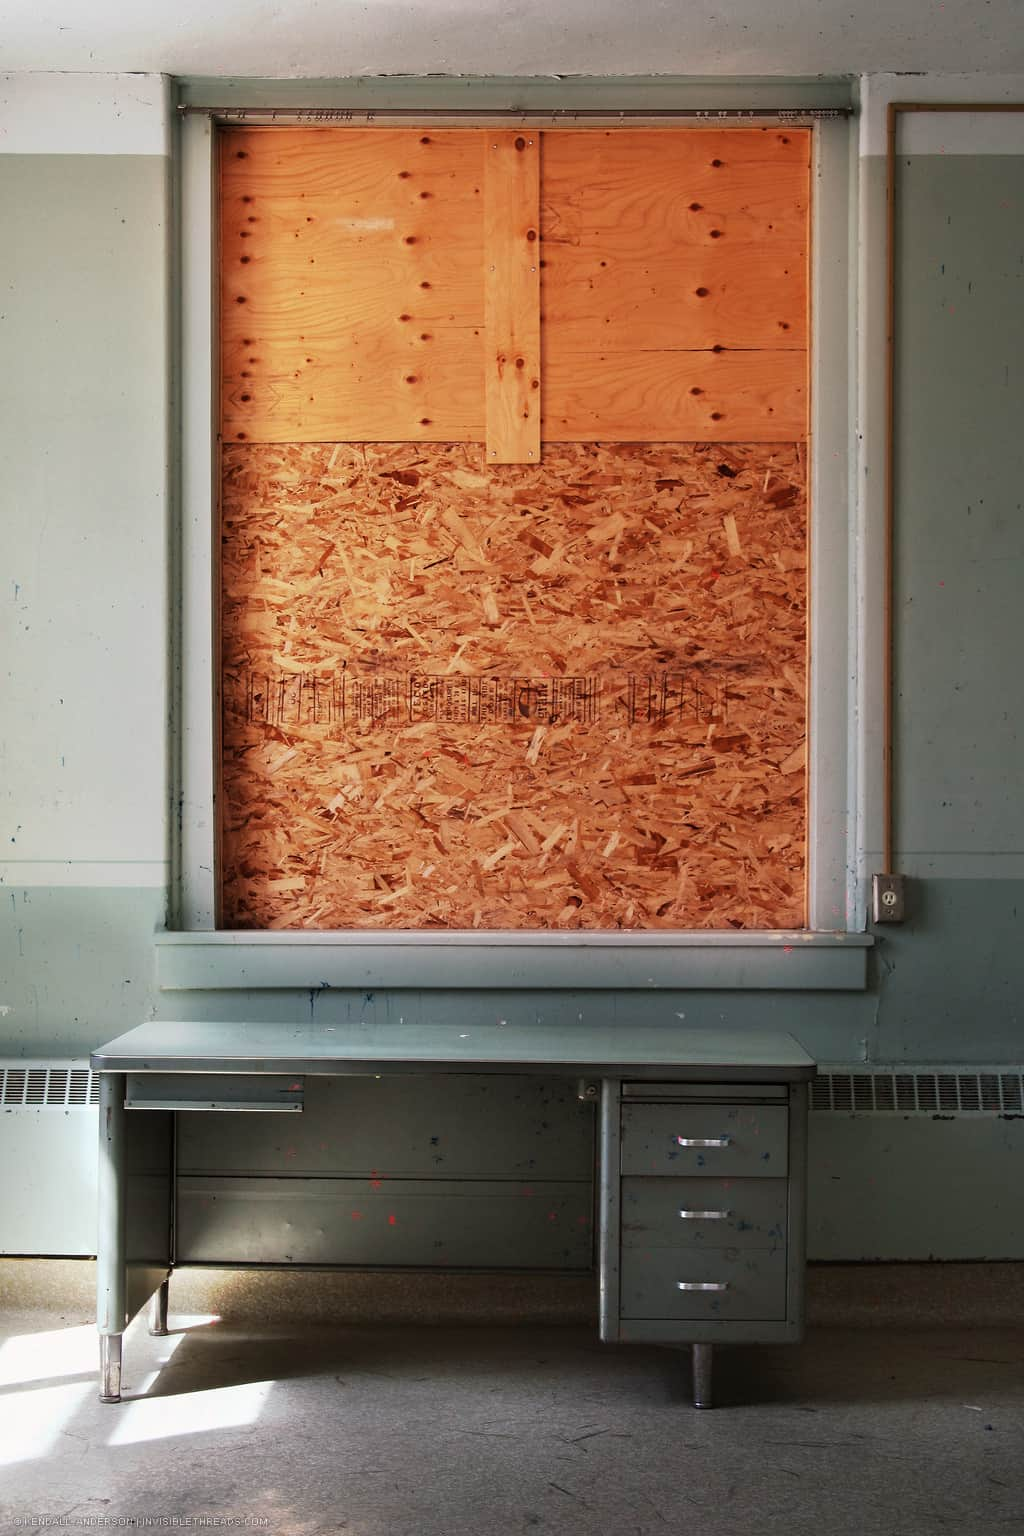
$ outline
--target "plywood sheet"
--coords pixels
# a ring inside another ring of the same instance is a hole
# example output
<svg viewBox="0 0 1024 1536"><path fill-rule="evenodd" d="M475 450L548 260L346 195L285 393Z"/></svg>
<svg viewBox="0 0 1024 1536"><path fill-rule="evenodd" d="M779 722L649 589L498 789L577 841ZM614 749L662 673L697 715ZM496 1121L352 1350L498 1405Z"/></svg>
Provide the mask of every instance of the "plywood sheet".
<svg viewBox="0 0 1024 1536"><path fill-rule="evenodd" d="M485 249L484 256L485 318L486 458L489 463L523 463L540 458L541 393L539 209L540 136L524 131L492 131L485 136Z"/></svg>
<svg viewBox="0 0 1024 1536"><path fill-rule="evenodd" d="M547 445L537 468L487 466L482 447L463 445L227 445L224 457L223 598L223 921L237 927L715 928L800 926L803 922L804 818L805 487L800 445L709 445Z"/></svg>
<svg viewBox="0 0 1024 1536"><path fill-rule="evenodd" d="M804 129L765 128L675 131L546 132L543 153L542 220L545 437L549 439L691 440L708 434L718 441L776 441L806 434L807 279L810 133Z"/></svg>
<svg viewBox="0 0 1024 1536"><path fill-rule="evenodd" d="M221 134L221 249L222 429L226 440L279 442L333 439L463 440L483 437L483 138L479 131L303 128L230 129Z"/></svg>
<svg viewBox="0 0 1024 1536"><path fill-rule="evenodd" d="M730 348L802 350L806 347L810 132L806 129L717 129L544 133L542 220L545 320L551 329L550 344L572 352L592 350L596 342L605 352L655 348L706 350L717 344Z"/></svg>
<svg viewBox="0 0 1024 1536"><path fill-rule="evenodd" d="M774 443L784 436L789 441L803 439L806 427L806 361L804 353L789 351L678 351L662 349L630 354L566 353L544 346L545 435L550 441L573 442L584 438L611 442L698 441Z"/></svg>
<svg viewBox="0 0 1024 1536"><path fill-rule="evenodd" d="M776 442L806 434L807 269L810 135L806 129L758 128L516 132L301 127L224 130L221 137L221 227L222 433L239 442L401 441L485 441L489 416L519 427L514 453L525 460L539 449L537 398L544 440ZM487 157L519 137L529 147L516 158L539 161L539 255L511 276L506 260L538 222L519 197L496 197L485 219ZM490 296L493 337L485 337L485 290ZM535 289L541 283L539 359Z"/></svg>

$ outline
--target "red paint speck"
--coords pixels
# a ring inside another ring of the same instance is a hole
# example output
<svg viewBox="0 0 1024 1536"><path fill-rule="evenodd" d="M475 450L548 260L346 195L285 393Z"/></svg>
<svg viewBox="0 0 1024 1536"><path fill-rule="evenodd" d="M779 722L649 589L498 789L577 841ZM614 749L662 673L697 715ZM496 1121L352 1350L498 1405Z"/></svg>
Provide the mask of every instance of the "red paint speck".
<svg viewBox="0 0 1024 1536"><path fill-rule="evenodd" d="M788 945L783 947L783 952L786 954L791 954L793 951L793 946Z"/></svg>
<svg viewBox="0 0 1024 1536"><path fill-rule="evenodd" d="M553 1222L557 1220L557 1212L552 1211L548 1213L548 1221Z"/></svg>
<svg viewBox="0 0 1024 1536"><path fill-rule="evenodd" d="M363 1218L363 1213L360 1211L351 1211L351 1219L358 1220Z"/></svg>
<svg viewBox="0 0 1024 1536"><path fill-rule="evenodd" d="M389 1214L388 1219L388 1224L391 1226L395 1226L397 1223L397 1218L395 1214Z"/></svg>

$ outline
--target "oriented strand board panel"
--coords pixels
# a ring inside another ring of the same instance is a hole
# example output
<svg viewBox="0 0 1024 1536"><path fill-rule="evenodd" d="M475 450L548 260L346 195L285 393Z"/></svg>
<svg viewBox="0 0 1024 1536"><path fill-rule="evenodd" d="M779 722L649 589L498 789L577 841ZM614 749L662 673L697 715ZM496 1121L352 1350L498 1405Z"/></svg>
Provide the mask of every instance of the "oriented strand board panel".
<svg viewBox="0 0 1024 1536"><path fill-rule="evenodd" d="M221 293L222 429L225 441L418 440L482 440L484 434L483 323L483 136L479 131L262 128L221 133Z"/></svg>
<svg viewBox="0 0 1024 1536"><path fill-rule="evenodd" d="M806 430L807 280L810 134L807 129L549 131L544 135L542 194L544 433L546 439L777 441L804 437Z"/></svg>
<svg viewBox="0 0 1024 1536"><path fill-rule="evenodd" d="M225 925L246 928L762 928L802 926L805 850L805 474L800 444L710 446L546 444L540 466L489 466L481 445L226 445L223 492L223 889Z"/></svg>

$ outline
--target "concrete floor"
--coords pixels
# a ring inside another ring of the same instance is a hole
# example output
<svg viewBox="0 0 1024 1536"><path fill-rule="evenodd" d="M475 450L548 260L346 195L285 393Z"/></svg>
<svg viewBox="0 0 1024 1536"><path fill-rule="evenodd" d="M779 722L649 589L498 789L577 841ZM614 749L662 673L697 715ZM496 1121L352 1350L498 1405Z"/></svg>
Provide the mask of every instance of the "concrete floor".
<svg viewBox="0 0 1024 1536"><path fill-rule="evenodd" d="M175 1312L173 1287L170 1338L151 1339L138 1319L126 1338L125 1402L101 1406L94 1381L95 1343L88 1306L7 1309L0 1348L0 1529L38 1529L46 1516L74 1528L125 1528L126 1518L152 1517L163 1528L211 1515L280 1536L500 1536L545 1530L569 1536L741 1536L778 1529L795 1536L1024 1532L1024 1328L815 1328L802 1346L722 1349L716 1357L717 1410L701 1413L690 1408L688 1358L676 1350L600 1345L591 1326L435 1326L218 1321Z"/></svg>

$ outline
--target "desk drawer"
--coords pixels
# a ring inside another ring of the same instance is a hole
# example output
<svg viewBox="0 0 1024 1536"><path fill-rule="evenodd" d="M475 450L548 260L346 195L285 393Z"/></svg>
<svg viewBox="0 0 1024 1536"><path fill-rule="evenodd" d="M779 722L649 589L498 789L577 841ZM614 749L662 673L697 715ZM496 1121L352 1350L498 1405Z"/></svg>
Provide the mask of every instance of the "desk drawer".
<svg viewBox="0 0 1024 1536"><path fill-rule="evenodd" d="M675 1104L623 1104L621 1111L621 1172L626 1175L711 1177L730 1176L777 1178L786 1176L788 1165L788 1109L777 1105L679 1103Z"/></svg>
<svg viewBox="0 0 1024 1536"><path fill-rule="evenodd" d="M623 1249L637 1247L705 1248L720 1247L779 1249L785 1247L788 1185L785 1179L742 1179L625 1177L621 1184L621 1240Z"/></svg>
<svg viewBox="0 0 1024 1536"><path fill-rule="evenodd" d="M620 1310L623 1319L658 1319L715 1321L746 1320L780 1321L786 1319L786 1250L748 1249L735 1246L703 1249L633 1248L622 1251ZM680 1289L680 1282L687 1286L708 1286L722 1289Z"/></svg>

